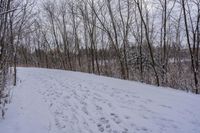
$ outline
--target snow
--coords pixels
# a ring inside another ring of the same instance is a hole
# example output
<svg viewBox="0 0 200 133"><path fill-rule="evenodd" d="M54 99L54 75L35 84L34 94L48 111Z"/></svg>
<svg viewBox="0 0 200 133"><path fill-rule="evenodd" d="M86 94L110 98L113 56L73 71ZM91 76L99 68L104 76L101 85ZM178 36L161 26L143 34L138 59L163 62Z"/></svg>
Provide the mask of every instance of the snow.
<svg viewBox="0 0 200 133"><path fill-rule="evenodd" d="M107 133L200 133L200 105L200 96L168 88L157 87L131 81L128 81L89 74L59 70L32 68L18 68L18 85L13 90L12 102L8 105L8 109L4 120L0 120L0 133L102 133L100 132Z"/></svg>

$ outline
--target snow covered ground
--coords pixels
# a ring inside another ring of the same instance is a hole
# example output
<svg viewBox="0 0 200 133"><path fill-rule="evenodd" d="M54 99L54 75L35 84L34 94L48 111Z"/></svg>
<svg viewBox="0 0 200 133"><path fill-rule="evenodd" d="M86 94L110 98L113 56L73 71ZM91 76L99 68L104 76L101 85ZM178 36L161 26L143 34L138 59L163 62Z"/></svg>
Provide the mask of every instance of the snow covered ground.
<svg viewBox="0 0 200 133"><path fill-rule="evenodd" d="M8 109L5 120L0 120L0 133L102 133L100 132L107 133L200 133L200 96L186 93L168 88L160 88L135 82L127 81L105 77L98 76L76 72L72 72L59 70L55 70L32 68L18 68L18 86L13 89L13 95L11 104L8 105Z"/></svg>

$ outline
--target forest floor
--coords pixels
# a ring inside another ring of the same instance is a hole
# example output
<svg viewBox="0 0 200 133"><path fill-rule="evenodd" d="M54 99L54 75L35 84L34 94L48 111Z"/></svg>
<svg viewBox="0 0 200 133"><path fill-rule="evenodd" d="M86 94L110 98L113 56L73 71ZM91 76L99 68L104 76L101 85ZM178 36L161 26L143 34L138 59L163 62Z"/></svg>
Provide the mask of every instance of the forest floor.
<svg viewBox="0 0 200 133"><path fill-rule="evenodd" d="M18 68L18 85L12 89L12 99L11 103L7 105L8 109L4 120L0 120L0 133L200 133L200 96L168 88L157 87L131 81L128 81L89 74L59 70L55 70L34 68Z"/></svg>

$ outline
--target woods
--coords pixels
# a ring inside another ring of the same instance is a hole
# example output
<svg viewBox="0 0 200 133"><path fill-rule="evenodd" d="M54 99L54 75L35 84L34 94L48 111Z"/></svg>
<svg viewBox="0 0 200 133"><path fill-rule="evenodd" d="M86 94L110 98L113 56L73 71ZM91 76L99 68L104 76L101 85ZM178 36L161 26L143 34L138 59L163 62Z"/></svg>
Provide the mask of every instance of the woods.
<svg viewBox="0 0 200 133"><path fill-rule="evenodd" d="M197 0L176 0L172 1L168 0L144 1L134 0L102 0L98 1L90 0L69 1L61 0L57 2L49 0L40 3L38 9L31 12L34 14L32 25L27 28L32 31L20 38L20 43L17 47L18 66L31 66L62 69L85 72L131 80L139 81L150 84L154 84L158 86L166 86L192 92L199 94L199 81L200 77L199 72L199 41L200 35L199 30L200 20L200 2Z"/></svg>
<svg viewBox="0 0 200 133"><path fill-rule="evenodd" d="M199 72L200 56L199 48L200 46L200 0L157 0L153 1L139 0L75 0L61 0L57 1L49 0L42 1L21 0L0 0L0 7L0 95L2 115L3 115L3 107L7 101L5 100L8 95L8 91L5 88L7 82L12 81L15 86L17 78L16 66L52 68L77 71L91 73L130 80L138 81L159 86L164 86L196 93L200 93L200 76Z"/></svg>
<svg viewBox="0 0 200 133"><path fill-rule="evenodd" d="M15 86L17 81L16 69L17 65L17 56L18 46L23 38L27 31L27 26L31 24L26 20L29 19L29 15L27 14L30 10L31 4L32 6L31 2L27 1L4 0L1 0L0 3L0 113L3 118L5 113L5 106L9 101L10 91L8 87L9 83Z"/></svg>

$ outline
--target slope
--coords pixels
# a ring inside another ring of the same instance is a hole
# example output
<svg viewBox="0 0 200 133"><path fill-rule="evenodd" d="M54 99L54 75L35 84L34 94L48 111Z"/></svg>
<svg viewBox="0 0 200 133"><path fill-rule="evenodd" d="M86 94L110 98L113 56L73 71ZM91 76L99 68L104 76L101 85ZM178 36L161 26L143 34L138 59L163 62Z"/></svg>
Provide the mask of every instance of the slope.
<svg viewBox="0 0 200 133"><path fill-rule="evenodd" d="M0 132L3 133L102 133L167 133L200 133L200 116L199 109L200 98L199 96L167 88L160 88L135 82L127 81L77 72L34 68L18 68L18 85L13 90L13 96L11 104L8 107L5 120L0 120Z"/></svg>

